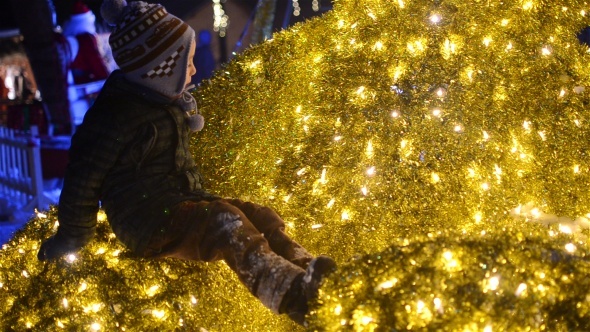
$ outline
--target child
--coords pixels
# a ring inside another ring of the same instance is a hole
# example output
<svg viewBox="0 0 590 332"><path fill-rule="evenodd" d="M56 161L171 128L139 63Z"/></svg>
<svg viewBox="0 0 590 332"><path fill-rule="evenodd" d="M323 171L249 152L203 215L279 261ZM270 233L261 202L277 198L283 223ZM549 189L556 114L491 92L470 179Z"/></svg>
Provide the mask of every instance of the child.
<svg viewBox="0 0 590 332"><path fill-rule="evenodd" d="M123 0L106 0L100 9L105 21L115 26L109 40L115 60L120 68L110 75L95 103L88 111L72 139L69 162L59 203L59 226L57 233L40 246L39 260L51 260L81 248L93 237L100 200L115 234L132 252L142 257L158 258L169 257L202 261L224 260L250 292L275 313L284 313L298 323L304 325L309 301L315 298L322 278L335 269L334 261L326 256L314 257L285 234L283 221L272 209L236 199L224 199L203 190L200 183L201 179L189 150L189 135L203 128L204 120L197 110L195 100L186 88L196 71L192 61L195 50L195 34L193 29L159 5L140 2L127 3Z"/></svg>

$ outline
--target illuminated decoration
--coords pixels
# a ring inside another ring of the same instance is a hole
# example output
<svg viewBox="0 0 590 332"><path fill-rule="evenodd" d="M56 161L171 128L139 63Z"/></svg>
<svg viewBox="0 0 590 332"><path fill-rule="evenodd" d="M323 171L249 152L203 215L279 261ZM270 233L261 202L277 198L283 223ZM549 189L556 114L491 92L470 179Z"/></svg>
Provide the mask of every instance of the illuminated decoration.
<svg viewBox="0 0 590 332"><path fill-rule="evenodd" d="M229 16L225 12L223 8L223 4L224 0L212 0L213 11L214 15L213 30L218 33L220 37L225 37L227 29L229 25Z"/></svg>
<svg viewBox="0 0 590 332"><path fill-rule="evenodd" d="M293 13L294 16L299 16L301 12L301 7L300 9L299 1L297 0L290 0L292 1Z"/></svg>
<svg viewBox="0 0 590 332"><path fill-rule="evenodd" d="M582 1L545 2L529 0L487 1L337 0L333 11L285 31L238 56L198 92L200 110L207 119L206 128L194 137L192 149L207 181L206 187L222 195L252 200L275 208L287 221L287 232L315 254L329 254L339 262L339 271L325 282L309 318L310 330L331 331L447 330L452 331L590 331L590 191L589 114L590 53L576 40L576 33L589 24L589 5ZM96 240L74 257L49 266L35 261L40 239L52 233L57 213L53 209L44 217L35 218L0 251L0 319L2 329L131 331L162 330L292 331L297 327L286 318L273 315L246 292L223 263L204 264L167 260L156 262L129 258L102 220Z"/></svg>

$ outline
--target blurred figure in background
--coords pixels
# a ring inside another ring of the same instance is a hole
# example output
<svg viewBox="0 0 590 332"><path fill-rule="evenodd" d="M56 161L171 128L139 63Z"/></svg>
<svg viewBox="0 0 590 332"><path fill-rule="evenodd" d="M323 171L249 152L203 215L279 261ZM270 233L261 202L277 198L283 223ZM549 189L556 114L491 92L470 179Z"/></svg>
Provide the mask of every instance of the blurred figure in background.
<svg viewBox="0 0 590 332"><path fill-rule="evenodd" d="M82 84L106 79L109 75L109 71L100 51L98 44L95 23L96 17L83 2L77 1L74 5L71 17L64 23L63 33L66 37L71 50L71 59L70 68L73 80L69 83L78 84Z"/></svg>
<svg viewBox="0 0 590 332"><path fill-rule="evenodd" d="M198 34L198 41L193 61L195 65L197 73L192 77L192 84L198 85L202 80L210 78L216 68L216 62L214 58L213 54L211 50L211 43L212 37L211 33L207 30L200 30Z"/></svg>

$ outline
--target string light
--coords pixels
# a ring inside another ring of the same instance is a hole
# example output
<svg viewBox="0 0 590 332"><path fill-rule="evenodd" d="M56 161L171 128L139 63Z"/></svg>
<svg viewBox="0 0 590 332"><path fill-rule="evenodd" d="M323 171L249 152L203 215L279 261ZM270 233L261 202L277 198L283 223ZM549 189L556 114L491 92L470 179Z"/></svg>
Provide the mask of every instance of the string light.
<svg viewBox="0 0 590 332"><path fill-rule="evenodd" d="M229 25L229 19L228 15L226 15L222 4L222 0L212 0L214 19L213 26L213 30L218 33L220 37L225 37L227 29Z"/></svg>

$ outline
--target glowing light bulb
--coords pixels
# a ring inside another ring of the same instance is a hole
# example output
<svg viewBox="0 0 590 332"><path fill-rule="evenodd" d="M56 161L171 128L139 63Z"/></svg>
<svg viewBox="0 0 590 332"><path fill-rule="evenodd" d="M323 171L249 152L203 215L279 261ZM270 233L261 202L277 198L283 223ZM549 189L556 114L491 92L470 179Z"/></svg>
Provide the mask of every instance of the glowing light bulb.
<svg viewBox="0 0 590 332"><path fill-rule="evenodd" d="M341 220L349 220L350 218L349 212L345 210L345 211L342 212L341 216Z"/></svg>
<svg viewBox="0 0 590 332"><path fill-rule="evenodd" d="M437 173L433 172L431 174L431 182L435 184L439 182L440 182L440 177Z"/></svg>
<svg viewBox="0 0 590 332"><path fill-rule="evenodd" d="M335 203L335 199L331 199L327 204L326 206L327 208L331 208Z"/></svg>
<svg viewBox="0 0 590 332"><path fill-rule="evenodd" d="M576 248L577 249L575 245L573 243L569 243L565 245L566 252L567 251L571 253L575 252Z"/></svg>
<svg viewBox="0 0 590 332"><path fill-rule="evenodd" d="M107 219L107 215L103 210L99 210L96 214L96 220L101 221L106 221Z"/></svg>
<svg viewBox="0 0 590 332"><path fill-rule="evenodd" d="M481 223L482 217L482 213L480 212L476 212L474 216L474 219L476 223Z"/></svg>
<svg viewBox="0 0 590 332"><path fill-rule="evenodd" d="M440 109L436 108L432 110L432 115L436 117L440 117L442 112Z"/></svg>
<svg viewBox="0 0 590 332"><path fill-rule="evenodd" d="M152 297L157 294L158 291L160 287L159 285L154 285L152 286L146 290L146 294L150 297Z"/></svg>
<svg viewBox="0 0 590 332"><path fill-rule="evenodd" d="M559 224L559 231L565 234L572 234L573 232L570 226L561 224Z"/></svg>
<svg viewBox="0 0 590 332"><path fill-rule="evenodd" d="M249 69L254 69L258 68L261 62L260 60L256 60L252 62L251 62L249 66L251 68Z"/></svg>
<svg viewBox="0 0 590 332"><path fill-rule="evenodd" d="M499 278L500 277L494 276L488 279L488 289L494 291L498 288L499 284Z"/></svg>
<svg viewBox="0 0 590 332"><path fill-rule="evenodd" d="M372 176L376 174L375 166L372 166L367 169L366 173L368 176Z"/></svg>
<svg viewBox="0 0 590 332"><path fill-rule="evenodd" d="M548 46L546 46L541 49L541 54L545 56L547 56L551 55L552 51L550 47Z"/></svg>
<svg viewBox="0 0 590 332"><path fill-rule="evenodd" d="M452 260L453 256L452 252L450 251L446 251L443 253L443 257L447 260L449 261Z"/></svg>
<svg viewBox="0 0 590 332"><path fill-rule="evenodd" d="M437 14L434 14L430 16L430 21L435 24L439 23L442 19L441 15Z"/></svg>
<svg viewBox="0 0 590 332"><path fill-rule="evenodd" d="M500 176L502 174L502 170L496 163L494 166L494 173L496 176Z"/></svg>
<svg viewBox="0 0 590 332"><path fill-rule="evenodd" d="M393 118L397 118L401 115L400 114L397 110L393 110L395 111L392 111L391 115Z"/></svg>
<svg viewBox="0 0 590 332"><path fill-rule="evenodd" d="M156 309L152 310L152 314L155 318L160 319L164 318L165 316L165 312L163 310L159 310Z"/></svg>
<svg viewBox="0 0 590 332"><path fill-rule="evenodd" d="M529 129L530 131L531 122L527 120L526 119L523 123L523 128L528 131Z"/></svg>
<svg viewBox="0 0 590 332"><path fill-rule="evenodd" d="M418 300L416 306L418 314L419 313L421 313L425 307L425 303L421 300Z"/></svg>
<svg viewBox="0 0 590 332"><path fill-rule="evenodd" d="M327 183L326 174L327 174L327 170L325 167L322 171L322 173L320 179L320 183L325 184Z"/></svg>
<svg viewBox="0 0 590 332"><path fill-rule="evenodd" d="M442 300L441 299L437 297L438 298L434 298L433 303L434 303L434 307L437 311L438 313L442 314L443 312Z"/></svg>
<svg viewBox="0 0 590 332"><path fill-rule="evenodd" d="M490 37L485 37L483 40L483 44L487 47L489 46L492 41L492 38Z"/></svg>
<svg viewBox="0 0 590 332"><path fill-rule="evenodd" d="M373 320L373 318L369 316L363 316L360 321L362 325L366 325L370 324Z"/></svg>
<svg viewBox="0 0 590 332"><path fill-rule="evenodd" d="M526 292L527 286L525 283L521 283L518 287L516 291L515 290L515 295L517 296L521 296L521 295L525 290Z"/></svg>
<svg viewBox="0 0 590 332"><path fill-rule="evenodd" d="M376 288L376 290L382 290L389 289L393 287L397 284L398 280L397 278L393 278L380 283Z"/></svg>

